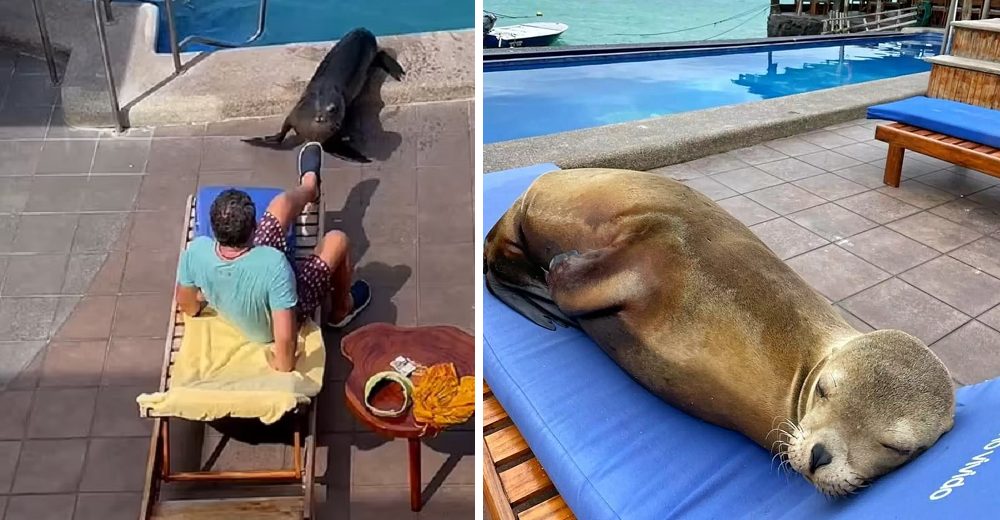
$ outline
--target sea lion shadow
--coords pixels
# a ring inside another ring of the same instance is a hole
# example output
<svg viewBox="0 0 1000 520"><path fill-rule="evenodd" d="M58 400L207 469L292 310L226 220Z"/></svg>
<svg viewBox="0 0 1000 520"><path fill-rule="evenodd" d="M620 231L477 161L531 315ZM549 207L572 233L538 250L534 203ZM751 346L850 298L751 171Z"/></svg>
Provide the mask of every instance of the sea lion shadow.
<svg viewBox="0 0 1000 520"><path fill-rule="evenodd" d="M361 153L373 160L386 161L402 143L402 136L398 132L388 131L382 127L381 114L386 105L382 97L381 88L389 77L385 71L377 68L369 77L359 97L352 103L343 126L345 135L353 142Z"/></svg>

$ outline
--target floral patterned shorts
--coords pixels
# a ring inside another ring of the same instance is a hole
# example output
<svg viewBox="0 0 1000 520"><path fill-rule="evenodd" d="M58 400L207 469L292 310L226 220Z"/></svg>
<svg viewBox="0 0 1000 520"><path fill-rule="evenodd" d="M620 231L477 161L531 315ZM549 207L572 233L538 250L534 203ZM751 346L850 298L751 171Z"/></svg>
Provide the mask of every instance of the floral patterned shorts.
<svg viewBox="0 0 1000 520"><path fill-rule="evenodd" d="M312 253L308 258L292 262L296 275L296 280L298 300L298 312L301 317L312 317L316 309L321 305L323 298L328 296L332 288L332 268L316 255ZM283 252L292 260L293 252L288 251L286 236L287 232L276 217L267 211L259 222L253 238L254 246L270 246Z"/></svg>

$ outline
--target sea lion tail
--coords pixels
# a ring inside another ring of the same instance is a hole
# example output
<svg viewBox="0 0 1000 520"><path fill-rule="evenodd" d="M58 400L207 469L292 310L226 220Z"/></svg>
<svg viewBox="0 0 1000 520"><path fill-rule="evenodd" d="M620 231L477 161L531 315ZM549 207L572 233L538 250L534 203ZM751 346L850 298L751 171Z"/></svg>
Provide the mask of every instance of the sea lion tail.
<svg viewBox="0 0 1000 520"><path fill-rule="evenodd" d="M403 77L406 73L396 59L383 50L379 50L375 57L374 62L375 65L384 70L397 81L401 81Z"/></svg>

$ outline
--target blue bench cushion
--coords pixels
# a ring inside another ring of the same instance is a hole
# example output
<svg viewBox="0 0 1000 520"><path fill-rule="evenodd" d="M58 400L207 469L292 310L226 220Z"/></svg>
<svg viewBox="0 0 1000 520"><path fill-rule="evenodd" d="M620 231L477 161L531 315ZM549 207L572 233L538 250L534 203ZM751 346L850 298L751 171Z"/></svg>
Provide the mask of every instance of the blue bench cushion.
<svg viewBox="0 0 1000 520"><path fill-rule="evenodd" d="M1000 148L1000 111L948 100L918 96L890 103L870 107L867 113L869 118L889 120L915 126L943 134L993 147Z"/></svg>
<svg viewBox="0 0 1000 520"><path fill-rule="evenodd" d="M211 203L224 191L230 189L238 189L248 194L255 205L256 216L258 221L264 214L272 199L284 191L280 188L232 186L206 186L199 189L196 195L195 235L213 237L210 218ZM289 230L287 238L288 251L293 253L295 245L295 236L294 225Z"/></svg>
<svg viewBox="0 0 1000 520"><path fill-rule="evenodd" d="M917 460L881 479L857 495L843 500L827 500L799 475L779 472L769 453L741 435L709 424L671 407L638 385L581 332L570 328L552 332L533 325L484 290L484 374L492 390L516 424L566 502L580 519L661 520L665 518L975 518L1000 507L1000 380L959 389L956 427ZM484 233L491 227L537 175L557 168L552 164L484 175ZM965 465L967 475L953 478Z"/></svg>

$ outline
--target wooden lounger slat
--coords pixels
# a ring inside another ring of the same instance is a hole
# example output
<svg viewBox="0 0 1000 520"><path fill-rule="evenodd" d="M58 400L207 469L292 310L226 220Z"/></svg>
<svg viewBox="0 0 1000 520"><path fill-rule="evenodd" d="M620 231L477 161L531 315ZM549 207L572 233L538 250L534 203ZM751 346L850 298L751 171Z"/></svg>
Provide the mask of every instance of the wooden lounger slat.
<svg viewBox="0 0 1000 520"><path fill-rule="evenodd" d="M929 130L923 129L918 129L920 130L916 130L912 133L923 136L927 136L933 133Z"/></svg>
<svg viewBox="0 0 1000 520"><path fill-rule="evenodd" d="M910 150L943 160L959 166L972 169L996 177L1000 177L1000 150L983 144L954 137L938 139L923 134L919 129L911 131L897 125L877 125L875 138L889 144L884 180L886 185L899 187L904 151Z"/></svg>
<svg viewBox="0 0 1000 520"><path fill-rule="evenodd" d="M488 427L508 418L507 414L495 397L492 397L483 401L483 418L484 428Z"/></svg>
<svg viewBox="0 0 1000 520"><path fill-rule="evenodd" d="M154 520L188 520L236 518L251 518L255 520L272 520L300 518L303 512L301 499L297 497L284 497L280 498L258 498L207 500L189 500L165 501L157 504L152 516Z"/></svg>
<svg viewBox="0 0 1000 520"><path fill-rule="evenodd" d="M482 384L483 386L483 393L484 397L492 394L492 391L488 385L484 380Z"/></svg>
<svg viewBox="0 0 1000 520"><path fill-rule="evenodd" d="M499 473L503 487L511 504L515 506L541 493L551 491L553 484L537 459L532 459Z"/></svg>
<svg viewBox="0 0 1000 520"><path fill-rule="evenodd" d="M961 139L953 137L950 137L946 138L941 140L941 141L947 144L956 144L963 142Z"/></svg>
<svg viewBox="0 0 1000 520"><path fill-rule="evenodd" d="M517 457L521 456L530 451L530 449L518 429L513 424L509 426L485 436L485 441L493 457L496 464L502 465Z"/></svg>
<svg viewBox="0 0 1000 520"><path fill-rule="evenodd" d="M555 496L528 509L518 515L519 520L574 520L575 516L563 499L559 496Z"/></svg>

